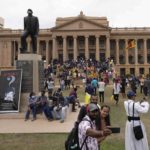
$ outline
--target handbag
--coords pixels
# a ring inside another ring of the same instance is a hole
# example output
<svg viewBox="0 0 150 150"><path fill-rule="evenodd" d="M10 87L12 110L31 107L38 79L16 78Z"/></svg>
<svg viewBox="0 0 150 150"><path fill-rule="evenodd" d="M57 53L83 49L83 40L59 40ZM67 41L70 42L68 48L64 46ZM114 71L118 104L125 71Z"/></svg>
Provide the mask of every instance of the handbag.
<svg viewBox="0 0 150 150"><path fill-rule="evenodd" d="M133 129L134 135L137 140L141 140L144 136L143 137L143 133L142 129L141 124L136 126L134 126L134 119L133 122ZM133 104L133 119L134 117L134 102Z"/></svg>
<svg viewBox="0 0 150 150"><path fill-rule="evenodd" d="M143 133L141 125L137 125L139 126L134 126L133 128L134 134L136 139L139 140L143 138Z"/></svg>

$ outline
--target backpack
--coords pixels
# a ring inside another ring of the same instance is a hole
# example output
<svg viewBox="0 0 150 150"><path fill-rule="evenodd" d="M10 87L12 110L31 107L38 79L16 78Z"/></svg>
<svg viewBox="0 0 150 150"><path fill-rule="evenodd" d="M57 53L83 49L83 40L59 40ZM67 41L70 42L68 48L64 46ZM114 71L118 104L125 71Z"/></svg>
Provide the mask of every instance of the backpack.
<svg viewBox="0 0 150 150"><path fill-rule="evenodd" d="M85 143L87 138L89 137L87 136L86 136L81 146L81 149L79 145L78 133L78 129L80 122L76 121L73 128L72 129L69 134L66 141L65 142L65 150L82 150L82 148L84 144ZM83 122L85 120L90 122L91 124L91 121L86 119L83 119Z"/></svg>

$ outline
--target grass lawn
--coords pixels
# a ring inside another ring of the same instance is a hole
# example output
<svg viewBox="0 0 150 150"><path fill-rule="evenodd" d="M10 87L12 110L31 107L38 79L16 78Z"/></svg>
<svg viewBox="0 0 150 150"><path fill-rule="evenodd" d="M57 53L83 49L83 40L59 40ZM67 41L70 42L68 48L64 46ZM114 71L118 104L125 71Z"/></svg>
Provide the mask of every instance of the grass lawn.
<svg viewBox="0 0 150 150"><path fill-rule="evenodd" d="M0 150L64 150L64 141L66 140L67 134L0 134ZM117 126L121 127L121 133L119 134L115 134L108 137L101 145L101 150L124 150L124 134L126 118L123 102L126 99L122 99L122 97L120 94L120 100L118 105L116 106L114 101L111 101L110 99L112 91L112 87L108 86L106 89L105 94L105 104L108 104L111 108L111 122L112 126ZM146 128L149 143L150 145L150 125L149 127L150 121L149 117L150 115L150 111L146 114L142 115L142 121L143 121ZM84 101L84 91L81 87L79 90L78 88L78 94L80 98L80 101ZM139 100L143 97L138 93L136 99ZM64 91L64 95L68 94L69 91Z"/></svg>

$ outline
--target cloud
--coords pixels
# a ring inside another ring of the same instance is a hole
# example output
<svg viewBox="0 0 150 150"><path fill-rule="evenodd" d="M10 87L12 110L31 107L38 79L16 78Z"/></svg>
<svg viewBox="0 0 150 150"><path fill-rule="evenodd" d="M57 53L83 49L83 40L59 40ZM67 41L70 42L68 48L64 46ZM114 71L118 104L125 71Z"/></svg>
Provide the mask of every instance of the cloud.
<svg viewBox="0 0 150 150"><path fill-rule="evenodd" d="M85 15L90 16L95 16L99 17L103 16L107 17L109 22L110 22L110 26L116 27L145 26L150 26L150 21L149 17L150 11L149 7L150 1L148 0L114 0L27 0L23 1L19 0L3 0L5 1L1 2L0 8L0 12L1 16L5 19L5 27L16 29L21 28L23 28L23 17L27 15L27 9L30 8L33 10L35 16L38 16L40 24L40 28L49 28L54 26L55 25L55 21L57 17L68 17L75 16L79 15L80 11L82 10Z"/></svg>

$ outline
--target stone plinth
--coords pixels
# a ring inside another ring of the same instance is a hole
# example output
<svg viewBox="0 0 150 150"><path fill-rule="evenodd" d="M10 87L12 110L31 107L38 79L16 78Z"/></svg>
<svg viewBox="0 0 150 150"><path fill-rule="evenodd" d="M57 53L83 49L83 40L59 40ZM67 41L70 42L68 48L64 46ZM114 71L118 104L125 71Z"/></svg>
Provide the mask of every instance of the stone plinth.
<svg viewBox="0 0 150 150"><path fill-rule="evenodd" d="M18 56L18 60L26 60L39 61L41 60L41 55L29 53L25 54L19 54Z"/></svg>
<svg viewBox="0 0 150 150"><path fill-rule="evenodd" d="M18 56L18 60L16 65L17 67L18 68L23 70L22 85L22 93L29 93L33 91L37 94L39 94L39 93L42 89L42 84L44 77L43 70L44 72L44 64L42 60L41 59L41 55L35 54L19 54Z"/></svg>

